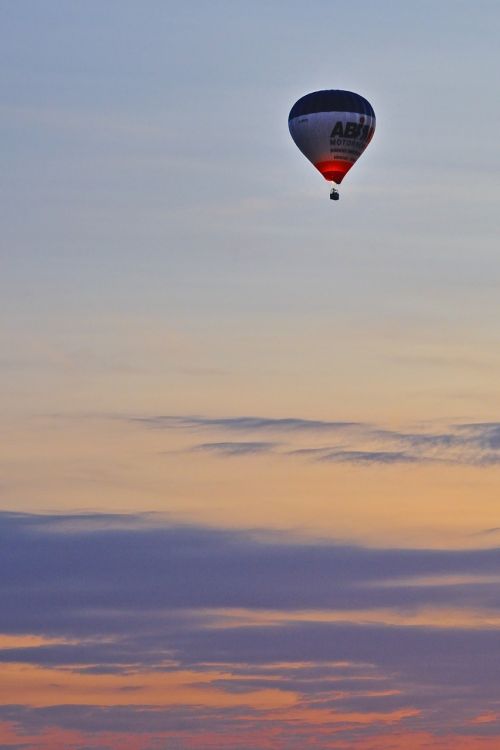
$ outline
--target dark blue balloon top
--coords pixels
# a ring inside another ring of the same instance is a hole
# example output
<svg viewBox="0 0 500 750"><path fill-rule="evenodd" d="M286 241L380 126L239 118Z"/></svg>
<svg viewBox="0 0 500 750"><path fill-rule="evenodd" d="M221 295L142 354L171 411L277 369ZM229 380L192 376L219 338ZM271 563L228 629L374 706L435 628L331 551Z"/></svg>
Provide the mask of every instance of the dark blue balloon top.
<svg viewBox="0 0 500 750"><path fill-rule="evenodd" d="M363 97L353 92L338 90L323 90L307 94L299 99L293 106L289 115L289 120L299 116L322 112L343 111L362 114L375 117L374 110L368 101Z"/></svg>

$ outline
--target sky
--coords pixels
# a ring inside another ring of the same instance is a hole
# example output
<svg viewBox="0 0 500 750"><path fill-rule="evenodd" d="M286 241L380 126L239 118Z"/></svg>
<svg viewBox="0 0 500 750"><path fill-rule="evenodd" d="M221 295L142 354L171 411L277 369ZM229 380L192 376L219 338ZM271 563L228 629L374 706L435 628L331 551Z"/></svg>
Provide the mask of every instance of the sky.
<svg viewBox="0 0 500 750"><path fill-rule="evenodd" d="M0 434L0 750L496 750L500 742L500 312L498 100L500 7L496 0L391 1L195 0L191 1L4 0L0 3L1 117ZM303 94L328 87L356 91L371 101L378 126L369 148L342 183L340 202L329 201L329 186L296 148L287 130L288 111Z"/></svg>

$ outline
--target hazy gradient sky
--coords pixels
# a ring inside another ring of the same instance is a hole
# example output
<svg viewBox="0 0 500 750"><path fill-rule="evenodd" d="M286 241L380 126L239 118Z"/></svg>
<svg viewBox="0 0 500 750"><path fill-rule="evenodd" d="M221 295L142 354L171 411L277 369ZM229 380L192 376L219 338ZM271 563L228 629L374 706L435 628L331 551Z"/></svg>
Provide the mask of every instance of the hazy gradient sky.
<svg viewBox="0 0 500 750"><path fill-rule="evenodd" d="M31 750L295 750L496 750L500 743L500 311L498 98L500 7L496 0L323 2L211 0L188 3L79 0L0 1L1 239L0 389L3 448L0 464L0 748ZM342 184L340 203L328 201L328 185L296 149L287 130L288 109L305 92L325 88L354 90L370 99L378 119L373 142Z"/></svg>

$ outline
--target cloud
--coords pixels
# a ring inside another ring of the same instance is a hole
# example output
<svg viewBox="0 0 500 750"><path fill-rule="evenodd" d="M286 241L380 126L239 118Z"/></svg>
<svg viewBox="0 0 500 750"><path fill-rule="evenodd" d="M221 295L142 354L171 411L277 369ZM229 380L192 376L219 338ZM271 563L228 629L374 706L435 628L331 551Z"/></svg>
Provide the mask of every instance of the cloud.
<svg viewBox="0 0 500 750"><path fill-rule="evenodd" d="M228 456L274 452L279 455L308 458L313 461L337 463L354 463L360 466L434 463L438 462L451 465L470 465L480 467L492 467L500 464L500 422L447 425L445 430L437 431L422 429L397 430L364 422L305 419L293 417L276 418L247 416L232 417L176 416L127 417L134 424L142 424L155 429L178 431L189 434L201 430L206 432L227 435L228 439L195 444L191 449L213 452ZM286 437L286 442L271 442L256 440L234 441L229 438L235 431L253 438L265 432ZM318 436L332 435L341 440L341 444L317 445Z"/></svg>
<svg viewBox="0 0 500 750"><path fill-rule="evenodd" d="M46 583L52 588L55 580L63 587L79 579L94 583L98 592L108 586L114 591L142 586L143 578L166 568L166 575L153 577L157 588L150 594L152 602L164 594L167 601L178 606L219 605L212 597L221 596L220 606L242 606L258 604L247 577L264 573L273 592L270 600L282 606L319 606L330 591L340 589L344 585L379 582L423 576L465 573L479 575L497 573L500 560L500 551L496 549L466 550L411 550L375 549L322 542L290 542L284 534L259 535L249 532L207 528L202 526L169 525L158 515L103 515L101 524L99 514L63 515L41 515L0 513L0 558L2 562L0 581L9 591L12 584L34 585L42 592ZM294 583L290 592L290 583L280 591L280 586L292 574ZM326 580L319 575L329 571L335 578ZM266 580L258 589L265 596ZM198 592L197 582L202 582Z"/></svg>
<svg viewBox="0 0 500 750"><path fill-rule="evenodd" d="M464 574L482 576L498 573L500 561L500 551L496 549L455 551L374 549L323 542L290 542L285 535L270 535L183 525L169 525L160 517L136 515L124 522L123 516L105 515L100 525L96 514L42 516L2 513L0 517L0 584L3 596L12 600L12 606L20 607L23 602L18 595L20 589L30 590L31 604L45 601L63 609L79 606L126 607L131 601L154 610L211 607L247 607L297 609L329 607L342 608L403 605L410 603L432 603L444 595L437 586L390 587L391 582L423 577ZM450 586L445 602L450 604L472 595L467 585L459 586ZM37 609L30 605L25 612L35 618ZM482 588L477 584L474 589L481 598Z"/></svg>
<svg viewBox="0 0 500 750"><path fill-rule="evenodd" d="M221 730L236 723L237 718L230 709L205 709L201 706L191 707L178 705L171 709L165 708L159 710L157 706L152 705L136 706L132 705L107 707L97 706L61 705L41 708L26 708L19 706L10 706L0 707L0 720L21 722L26 729L33 732L39 732L46 728L56 725L68 730L87 732L132 732L136 734L148 734L156 732L180 732L188 730L213 730L215 723Z"/></svg>
<svg viewBox="0 0 500 750"><path fill-rule="evenodd" d="M436 725L436 731L448 726L461 731L474 716L495 710L500 662L497 631L487 618L500 613L498 577L500 549L454 550L375 549L310 539L302 541L282 535L169 524L164 518L150 515L45 515L0 513L0 587L2 632L14 634L40 634L58 639L54 642L0 648L0 660L8 670L11 665L33 665L51 675L51 684L72 674L73 679L116 680L110 694L128 705L103 706L55 705L49 707L1 706L0 719L18 724L25 731L40 731L52 726L86 732L153 732L194 733L258 731L274 722L281 734L303 727L309 711L325 712L349 747L360 728L347 718L340 729L338 714L366 716L364 732L379 717L375 733L396 714L412 729ZM142 688L156 675L174 679L191 674L183 690L218 698L204 706L201 696L195 709L179 698L175 707L141 704ZM293 701L295 718L285 721L252 704L256 696L267 691ZM445 616L449 610L489 613L485 619L459 626ZM405 617L427 607L435 611L435 626L405 623ZM374 616L382 611L398 615L400 624L387 624ZM476 725L475 733L492 734L491 721ZM217 707L223 698L234 703ZM320 617L335 612L335 618Z"/></svg>
<svg viewBox="0 0 500 750"><path fill-rule="evenodd" d="M275 418L248 416L211 418L200 416L168 416L137 417L133 418L132 422L139 422L151 427L161 429L180 429L214 428L227 431L246 432L264 431L275 432L333 432L346 430L358 426L357 422L315 420L290 417L284 418Z"/></svg>
<svg viewBox="0 0 500 750"><path fill-rule="evenodd" d="M279 444L274 442L254 441L241 442L229 441L224 442L219 442L203 443L193 446L192 450L219 454L225 456L237 456L258 454L271 453Z"/></svg>
<svg viewBox="0 0 500 750"><path fill-rule="evenodd" d="M489 423L475 423L459 425L459 429L463 431L466 436L469 435L471 440L476 442L480 447L495 451L500 449L500 422L491 422Z"/></svg>
<svg viewBox="0 0 500 750"><path fill-rule="evenodd" d="M414 463L419 461L418 457L402 451L358 451L339 450L328 452L322 455L319 460L327 462L335 462L365 464L387 464Z"/></svg>

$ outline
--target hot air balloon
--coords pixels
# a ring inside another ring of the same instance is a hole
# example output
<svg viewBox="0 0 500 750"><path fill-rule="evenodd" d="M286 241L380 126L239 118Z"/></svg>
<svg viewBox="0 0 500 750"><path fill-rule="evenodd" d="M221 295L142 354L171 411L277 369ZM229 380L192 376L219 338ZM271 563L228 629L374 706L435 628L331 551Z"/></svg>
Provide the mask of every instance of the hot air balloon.
<svg viewBox="0 0 500 750"><path fill-rule="evenodd" d="M330 195L331 200L339 200L339 193L337 187L368 145L374 134L376 120L374 110L368 101L357 93L341 90L323 90L307 94L298 100L291 109L288 120L290 133L296 145L321 173L325 179L334 183Z"/></svg>

